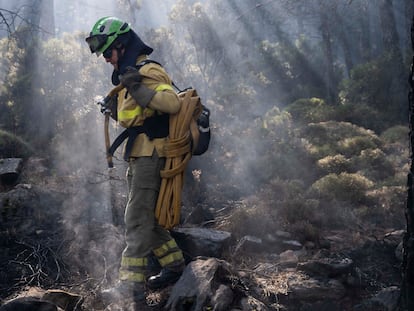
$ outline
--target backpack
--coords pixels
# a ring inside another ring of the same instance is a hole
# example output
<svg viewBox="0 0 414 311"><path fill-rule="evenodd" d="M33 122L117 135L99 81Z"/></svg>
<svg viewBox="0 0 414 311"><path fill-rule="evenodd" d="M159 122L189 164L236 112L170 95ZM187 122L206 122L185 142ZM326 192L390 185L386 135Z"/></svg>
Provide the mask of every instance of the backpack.
<svg viewBox="0 0 414 311"><path fill-rule="evenodd" d="M191 87L181 90L173 81L172 83L173 87L177 90L177 94L183 106L185 100L186 101L192 99L190 105L195 105L199 104L201 107L201 111L197 111L193 116L193 120L190 123L190 131L192 139L192 155L198 156L204 154L208 150L211 137L210 124L210 111L205 105L201 103L201 99L198 95L196 90ZM157 64L162 67L162 65L156 61L150 59L146 59L138 64L136 67L138 70L144 65L149 63L153 63Z"/></svg>
<svg viewBox="0 0 414 311"><path fill-rule="evenodd" d="M211 137L210 124L209 126L210 114L210 110L206 106L202 104L196 90L192 88L188 88L184 90L179 90L178 96L182 103L183 104L187 97L195 97L201 107L201 111L196 111L192 121L190 124L190 131L192 139L192 155L198 156L204 154L208 149ZM174 83L174 88L177 88Z"/></svg>
<svg viewBox="0 0 414 311"><path fill-rule="evenodd" d="M208 149L211 137L210 126L209 128L210 110L202 104L195 89L190 87L183 90L180 90L173 81L172 85L176 88L178 97L181 102L181 106L188 104L191 106L195 105L199 105L192 116L190 124L188 124L191 136L191 145L192 155L203 155ZM144 133L151 139L165 137L169 135L169 117L165 114L147 118L142 126L139 126L125 129L107 149L107 157L111 158L119 146L128 138L125 150L124 159L127 161L135 139L140 133ZM136 65L137 71L146 64L151 63L155 63L161 66L163 66L154 60L147 59ZM121 85L111 90L112 95L108 95L105 100L107 100L121 89ZM114 166L111 162L110 167ZM184 111L180 111L179 114L183 112Z"/></svg>
<svg viewBox="0 0 414 311"><path fill-rule="evenodd" d="M155 210L155 217L160 225L167 229L171 229L180 223L181 205L181 199L184 180L184 171L192 155L200 155L204 153L208 150L211 136L209 124L210 113L209 109L202 104L197 92L194 88L188 88L182 91L173 83L178 92L178 97L181 103L181 107L178 113L169 116L169 140L165 146L166 158L164 169L160 171L161 179L161 184ZM153 62L147 59L144 63Z"/></svg>

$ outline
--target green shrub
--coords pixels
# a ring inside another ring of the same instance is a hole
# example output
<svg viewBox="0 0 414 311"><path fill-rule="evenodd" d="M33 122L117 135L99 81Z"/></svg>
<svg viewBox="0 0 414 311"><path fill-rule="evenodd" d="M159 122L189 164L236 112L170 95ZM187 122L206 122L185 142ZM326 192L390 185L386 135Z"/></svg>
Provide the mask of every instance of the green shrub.
<svg viewBox="0 0 414 311"><path fill-rule="evenodd" d="M317 164L324 172L329 173L334 173L338 174L342 172L347 172L349 171L351 167L351 163L349 159L347 159L344 155L338 154L339 155L329 156L325 157L319 160L318 160Z"/></svg>
<svg viewBox="0 0 414 311"><path fill-rule="evenodd" d="M235 209L224 222L218 225L219 229L231 232L235 239L239 239L246 235L250 235L263 238L268 234L273 233L277 225L273 213L275 213L275 208L271 208L268 206L261 205L263 206L242 206Z"/></svg>
<svg viewBox="0 0 414 311"><path fill-rule="evenodd" d="M338 142L338 147L339 151L347 156L359 155L361 152L367 149L374 149L378 147L380 143L381 142L377 139L373 139L373 137L371 136L353 136L355 137L346 138Z"/></svg>
<svg viewBox="0 0 414 311"><path fill-rule="evenodd" d="M325 104L324 100L317 98L307 98L305 99L300 99L294 102L286 107L286 111L290 113L292 116L293 121L301 123L321 122L331 119L334 112L334 110L332 107Z"/></svg>
<svg viewBox="0 0 414 311"><path fill-rule="evenodd" d="M368 199L372 202L370 207L360 216L366 221L371 222L375 222L376 225L382 224L388 227L393 226L397 228L402 228L406 225L404 214L407 194L405 186L385 186L368 192L367 193Z"/></svg>
<svg viewBox="0 0 414 311"><path fill-rule="evenodd" d="M390 144L399 143L403 145L408 145L409 138L408 133L409 135L409 130L408 126L397 125L387 129L383 132L381 133L380 138L386 143Z"/></svg>
<svg viewBox="0 0 414 311"><path fill-rule="evenodd" d="M348 122L364 128L372 130L377 132L381 131L384 126L381 122L377 121L382 119L381 113L375 108L363 103L353 104L355 103L346 103L348 104L343 104L336 107L335 112L333 119L342 122Z"/></svg>
<svg viewBox="0 0 414 311"><path fill-rule="evenodd" d="M289 141L292 134L292 128L291 115L285 111L281 111L278 107L275 106L266 112L262 119L262 128L267 134L272 136L272 138L279 142L282 141Z"/></svg>
<svg viewBox="0 0 414 311"><path fill-rule="evenodd" d="M363 149L380 147L382 143L378 136L374 132L347 122L342 122L328 121L330 122L311 123L302 130L302 134L308 142L307 149L310 154L318 159L328 156L334 156L338 154L344 154L345 156L358 155Z"/></svg>
<svg viewBox="0 0 414 311"><path fill-rule="evenodd" d="M390 177L394 176L395 170L392 164L389 160L384 152L379 149L368 149L361 151L360 155L354 159L355 165L361 172L363 175L372 180L383 180Z"/></svg>
<svg viewBox="0 0 414 311"><path fill-rule="evenodd" d="M369 105L372 109L380 112L380 118L381 122L376 122L377 118L370 120L365 118L366 121L370 121L375 126L378 132L402 120L400 101L405 100L406 94L400 93L390 94L390 90L393 77L390 74L395 67L395 61L390 52L372 61L355 66L351 71L350 78L342 81L339 94L340 102L344 105L349 105L355 109L363 105ZM353 115L356 116L365 117L362 113Z"/></svg>
<svg viewBox="0 0 414 311"><path fill-rule="evenodd" d="M279 208L278 213L279 217L286 223L290 225L297 222L304 221L309 221L315 224L321 225L320 221L321 219L318 214L318 209L319 201L310 199L309 200L302 198L297 198L295 199L287 200L282 203Z"/></svg>
<svg viewBox="0 0 414 311"><path fill-rule="evenodd" d="M9 132L0 129L0 158L9 158L13 157L22 158L26 158L32 154L33 152L32 148L29 144L19 137Z"/></svg>
<svg viewBox="0 0 414 311"><path fill-rule="evenodd" d="M310 195L320 198L343 201L354 203L364 202L366 197L365 195L366 191L370 189L373 185L372 181L360 174L343 172L339 174L329 174L316 181L310 188Z"/></svg>

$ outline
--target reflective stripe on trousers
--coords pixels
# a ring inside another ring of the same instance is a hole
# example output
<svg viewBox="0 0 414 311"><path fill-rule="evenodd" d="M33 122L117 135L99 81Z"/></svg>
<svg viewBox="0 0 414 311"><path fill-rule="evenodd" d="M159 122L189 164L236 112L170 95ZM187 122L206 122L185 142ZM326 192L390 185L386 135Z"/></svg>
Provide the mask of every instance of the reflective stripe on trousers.
<svg viewBox="0 0 414 311"><path fill-rule="evenodd" d="M153 252L157 258L159 262L162 267L175 267L180 266L185 263L184 262L184 258L182 252L179 248L174 239L171 239L171 240L165 243L159 247L153 250Z"/></svg>
<svg viewBox="0 0 414 311"><path fill-rule="evenodd" d="M145 258L122 257L120 270L119 273L119 279L123 281L128 281L141 283L145 282L148 263L148 259Z"/></svg>

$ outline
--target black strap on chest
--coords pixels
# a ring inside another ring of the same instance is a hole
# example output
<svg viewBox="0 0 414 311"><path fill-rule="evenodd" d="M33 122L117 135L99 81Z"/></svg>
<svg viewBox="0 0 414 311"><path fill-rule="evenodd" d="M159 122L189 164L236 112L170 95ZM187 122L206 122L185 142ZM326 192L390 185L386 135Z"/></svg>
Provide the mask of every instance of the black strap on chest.
<svg viewBox="0 0 414 311"><path fill-rule="evenodd" d="M131 154L132 149L135 141L139 134L145 133L150 140L157 138L163 138L169 135L169 114L157 114L154 116L152 116L145 119L142 126L136 126L125 129L114 141L108 150L108 154L112 156L115 152L118 147L127 139L124 156L124 160L128 160ZM147 59L139 63L136 67L139 69L146 64L151 63L155 63L161 66L158 62L148 59Z"/></svg>
<svg viewBox="0 0 414 311"><path fill-rule="evenodd" d="M169 135L169 114L163 114L150 117L144 120L143 126L136 126L125 129L114 141L108 150L108 154L112 156L115 152L118 147L127 139L124 156L124 160L128 160L131 154L132 149L135 141L139 134L145 133L149 139L152 140L156 138L163 138Z"/></svg>

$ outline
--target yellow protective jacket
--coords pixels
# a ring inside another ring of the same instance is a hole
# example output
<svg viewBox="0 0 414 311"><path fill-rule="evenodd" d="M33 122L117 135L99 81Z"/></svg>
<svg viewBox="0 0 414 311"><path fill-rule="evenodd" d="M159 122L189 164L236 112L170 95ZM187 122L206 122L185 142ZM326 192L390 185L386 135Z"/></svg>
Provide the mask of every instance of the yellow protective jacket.
<svg viewBox="0 0 414 311"><path fill-rule="evenodd" d="M178 112L181 104L177 95L172 86L172 82L169 76L161 66L155 63L147 63L139 69L142 79L142 84L151 89L157 91L149 104L145 109L138 105L136 101L132 98L125 88L119 92L118 96L117 115L118 121L121 126L125 128L142 125L145 119L156 114L174 114ZM140 133L136 139L129 157L135 157L152 156L155 148L159 157L165 157L164 146L169 138L156 138L151 141L145 133ZM142 55L137 58L136 65L147 59L147 55Z"/></svg>

